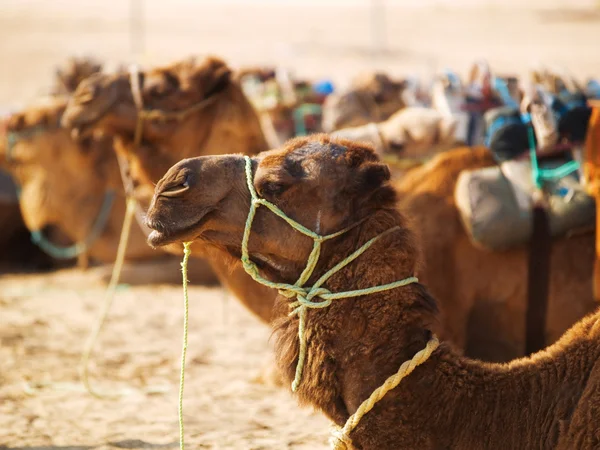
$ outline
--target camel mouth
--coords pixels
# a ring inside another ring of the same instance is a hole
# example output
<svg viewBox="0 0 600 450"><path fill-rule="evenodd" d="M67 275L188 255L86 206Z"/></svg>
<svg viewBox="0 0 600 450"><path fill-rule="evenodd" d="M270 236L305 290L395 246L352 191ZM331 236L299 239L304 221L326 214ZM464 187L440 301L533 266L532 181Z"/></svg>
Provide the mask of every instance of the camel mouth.
<svg viewBox="0 0 600 450"><path fill-rule="evenodd" d="M190 241L198 237L199 232L198 230L204 222L209 211L207 211L200 214L200 217L195 221L182 227L178 227L174 222L170 222L172 226L166 226L161 220L153 219L147 215L145 221L145 225L152 230L147 238L147 242L152 248L156 248L179 242Z"/></svg>

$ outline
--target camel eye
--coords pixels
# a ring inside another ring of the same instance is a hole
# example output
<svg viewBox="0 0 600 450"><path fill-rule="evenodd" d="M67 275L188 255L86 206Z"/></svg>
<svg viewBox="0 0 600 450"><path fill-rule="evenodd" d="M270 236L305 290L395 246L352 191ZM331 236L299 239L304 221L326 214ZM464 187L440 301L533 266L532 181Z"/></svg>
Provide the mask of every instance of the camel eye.
<svg viewBox="0 0 600 450"><path fill-rule="evenodd" d="M272 197L280 195L289 187L280 182L270 181L266 181L261 185L260 190L261 195L268 197Z"/></svg>

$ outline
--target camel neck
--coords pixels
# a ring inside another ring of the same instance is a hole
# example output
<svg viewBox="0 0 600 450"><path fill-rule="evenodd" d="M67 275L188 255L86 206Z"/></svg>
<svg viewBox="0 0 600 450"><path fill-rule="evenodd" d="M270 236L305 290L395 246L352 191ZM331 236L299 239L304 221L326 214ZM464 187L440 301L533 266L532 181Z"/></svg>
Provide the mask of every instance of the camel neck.
<svg viewBox="0 0 600 450"><path fill-rule="evenodd" d="M337 379L332 389L338 392L346 390L338 400L337 406L325 412L338 423L354 412L361 402L405 361L422 349L431 337L429 324L435 321L435 304L420 285L413 284L353 298L335 300L325 309L309 310L306 322L308 355L299 395L308 401L321 403L322 399L306 398L307 393L322 387L314 385L323 372L331 370L345 374L344 388ZM331 276L323 287L333 293L372 288L408 278L414 274L417 253L411 233L403 224L399 214L393 209L373 215L371 219L324 244L321 258L311 278L318 277L372 238L398 226L397 231L386 235L355 260ZM280 365L285 374L290 375L297 362L297 321L287 316L289 304L287 299L280 298L277 304L275 317L283 317L275 323ZM384 371L376 371L367 356L375 348L383 348L387 345ZM335 360L334 368L326 369L321 365L331 366ZM361 381L366 374L368 382ZM307 284L314 283L312 278Z"/></svg>
<svg viewBox="0 0 600 450"><path fill-rule="evenodd" d="M545 420L557 404L567 414L574 408L579 388L587 372L574 375L573 384L564 389L564 372L555 369L555 358L547 355L506 365L481 363L459 356L446 344L442 344L423 365L419 367L381 400L361 421L350 437L358 448L486 448L487 443L507 443L506 448L522 448L522 442L532 442L527 448L545 446L530 440L537 436L557 436L559 421ZM308 348L303 377L297 393L302 403L309 403L321 410L339 426L343 426L350 415L406 361L425 346L436 326L437 312L435 302L422 285L414 284L393 290L351 299L339 299L323 310L310 310L305 324ZM414 267L415 251L411 234L402 231L383 241L329 280L326 287L332 292L361 288L387 283L407 275ZM299 352L296 320L287 316L289 300L279 297L277 303L274 337L278 364L286 380L293 380ZM378 232L384 220L362 226L324 247L323 258L316 270L317 274ZM513 435L504 437L507 429L515 430ZM584 363L594 365L594 358ZM535 376L541 369L543 377Z"/></svg>

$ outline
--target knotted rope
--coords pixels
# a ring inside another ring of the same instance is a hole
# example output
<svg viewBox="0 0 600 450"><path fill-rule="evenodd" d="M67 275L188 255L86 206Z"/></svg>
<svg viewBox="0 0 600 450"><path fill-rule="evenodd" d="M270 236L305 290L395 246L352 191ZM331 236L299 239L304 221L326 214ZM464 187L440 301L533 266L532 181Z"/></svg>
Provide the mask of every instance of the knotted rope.
<svg viewBox="0 0 600 450"><path fill-rule="evenodd" d="M299 357L294 380L292 384L292 391L296 391L300 383L305 362L307 348L305 336L305 327L308 309L319 309L327 307L336 299L356 297L394 289L398 287L418 282L417 277L411 277L388 284L362 289L343 292L333 293L322 286L329 278L360 256L378 240L400 228L394 227L371 239L357 250L329 270L310 287L304 286L313 273L319 259L322 243L343 234L360 223L331 234L322 236L312 231L289 217L274 204L264 199L259 198L253 184L251 159L245 155L245 168L247 183L251 196L251 204L242 240L241 261L246 272L257 282L271 288L278 290L280 294L290 299L295 297L296 301L290 303L290 316L298 315L299 321L299 328L298 333L300 344ZM261 205L266 207L272 212L284 220L297 231L313 239L314 243L305 268L294 285L269 281L261 276L255 263L249 258L248 244L252 225L257 209ZM325 301L318 302L313 301L317 296Z"/></svg>
<svg viewBox="0 0 600 450"><path fill-rule="evenodd" d="M245 155L245 172L247 184L251 197L250 207L244 230L241 247L241 262L246 272L258 283L277 290L282 295L290 299L295 298L289 305L292 310L289 315L297 315L299 319L298 333L300 348L295 376L291 390L296 391L300 384L307 351L305 328L308 309L321 309L329 306L336 299L357 297L385 291L418 282L417 277L410 277L388 284L362 289L333 293L322 286L332 276L360 256L381 238L399 229L394 227L369 240L357 250L330 269L315 282L313 286L304 286L312 274L318 262L323 242L338 237L361 223L361 221L340 231L324 236L317 234L289 217L273 203L259 197L254 187L252 172L252 160ZM295 284L273 282L261 276L255 263L251 261L248 249L250 234L257 209L261 205L266 207L297 231L313 239L314 243L306 265ZM426 361L440 343L434 335L425 348L419 352L409 361L403 363L397 373L391 377L368 398L349 419L343 429L336 431L331 442L335 449L349 449L351 445L349 434L357 425L363 416L369 412L387 393L394 388L419 365ZM184 332L180 382L179 405L180 439L180 450L184 450L183 411L182 407L183 399L185 358L187 347L188 317L187 265L190 252L190 242L184 244L184 256L182 264L184 303ZM324 301L313 301L317 296Z"/></svg>

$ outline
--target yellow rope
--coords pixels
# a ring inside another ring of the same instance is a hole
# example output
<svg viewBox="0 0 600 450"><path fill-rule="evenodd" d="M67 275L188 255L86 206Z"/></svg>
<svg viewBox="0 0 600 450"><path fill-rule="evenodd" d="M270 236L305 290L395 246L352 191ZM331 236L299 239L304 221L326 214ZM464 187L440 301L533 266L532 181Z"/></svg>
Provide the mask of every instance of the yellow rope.
<svg viewBox="0 0 600 450"><path fill-rule="evenodd" d="M257 282L271 288L277 289L279 293L289 298L295 297L296 301L289 303L292 310L289 315L298 315L300 348L295 378L291 386L294 392L299 386L306 357L307 345L305 337L305 327L308 308L318 309L328 307L335 299L356 297L384 291L418 282L417 277L411 277L388 284L350 291L333 293L321 286L333 275L360 256L378 240L400 228L394 227L367 241L364 245L330 269L316 281L312 288L303 286L311 276L318 262L322 243L341 235L360 223L332 234L323 236L317 234L287 216L275 205L258 197L253 184L251 159L245 156L245 170L247 183L251 196L251 204L242 240L241 261L246 272ZM264 278L259 274L257 266L250 260L248 246L251 228L257 209L261 205L266 207L296 230L312 238L314 243L305 268L294 285L273 282ZM397 373L391 377L368 398L348 420L343 429L336 431L331 442L335 450L345 450L353 447L349 434L357 425L363 416L369 412L387 393L394 388L419 365L426 361L439 344L435 335L423 350L419 351L410 361L403 363ZM180 450L184 450L183 404L184 380L188 330L188 296L187 265L191 251L189 241L184 246L184 256L182 264L184 303L184 330L180 380L179 404ZM313 302L314 297L322 298L322 302Z"/></svg>
<svg viewBox="0 0 600 450"><path fill-rule="evenodd" d="M348 450L352 449L352 441L349 436L350 432L356 427L364 415L368 413L375 405L379 401L390 391L399 385L400 382L407 376L418 366L426 362L433 352L439 346L439 342L436 336L433 336L428 342L425 348L416 353L411 360L406 361L402 364L397 372L386 380L383 385L376 389L369 398L362 403L357 410L347 421L343 428L333 432L330 441L332 450Z"/></svg>
<svg viewBox="0 0 600 450"><path fill-rule="evenodd" d="M394 289L398 287L418 282L417 277L411 277L388 284L350 291L333 293L321 286L333 275L360 256L378 240L387 235L399 229L399 227L394 227L371 239L357 250L337 264L318 279L312 287L303 287L311 276L318 262L322 243L341 235L361 222L333 234L322 236L315 233L287 216L275 205L264 199L259 198L253 184L251 159L245 155L245 171L248 188L251 196L251 204L242 240L241 261L246 272L257 282L268 287L278 290L280 294L288 298L296 298L296 301L290 303L291 315L297 315L299 319L299 327L298 332L300 347L295 376L292 385L292 390L296 391L300 383L307 353L307 345L305 337L305 327L308 309L319 309L327 307L336 299L356 297ZM264 278L259 274L258 267L250 260L248 246L251 228L257 209L261 205L266 207L300 233L313 238L314 244L305 268L294 285L273 282ZM325 301L317 302L313 301L317 296Z"/></svg>
<svg viewBox="0 0 600 450"><path fill-rule="evenodd" d="M183 409L184 382L185 380L185 365L188 342L188 315L189 307L188 284L188 263L191 252L191 242L187 242L183 244L184 248L184 256L181 264L182 270L183 291L184 299L184 320L183 341L181 359L180 384L179 389L178 415L179 419L180 445L180 450L184 450L184 432Z"/></svg>
<svg viewBox="0 0 600 450"><path fill-rule="evenodd" d="M112 272L110 281L104 297L103 308L96 324L89 337L83 352L80 364L80 377L88 393L98 398L114 398L124 394L122 393L101 393L95 390L92 386L89 379L89 362L96 342L108 315L110 309L114 299L125 257L131 226L136 204L134 198L127 198L126 210L115 262Z"/></svg>

